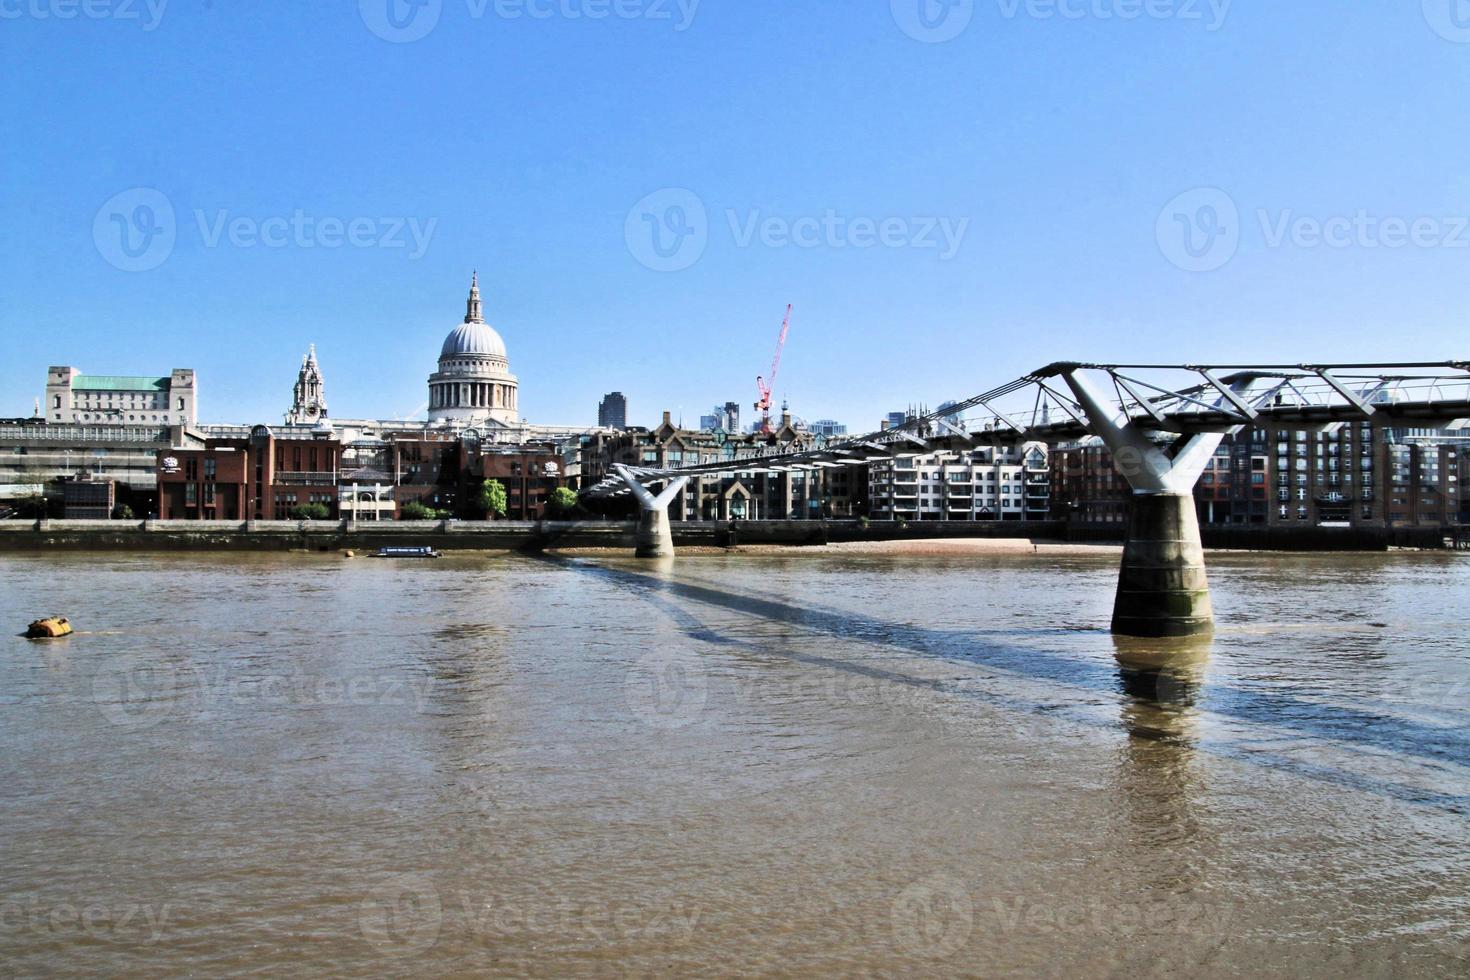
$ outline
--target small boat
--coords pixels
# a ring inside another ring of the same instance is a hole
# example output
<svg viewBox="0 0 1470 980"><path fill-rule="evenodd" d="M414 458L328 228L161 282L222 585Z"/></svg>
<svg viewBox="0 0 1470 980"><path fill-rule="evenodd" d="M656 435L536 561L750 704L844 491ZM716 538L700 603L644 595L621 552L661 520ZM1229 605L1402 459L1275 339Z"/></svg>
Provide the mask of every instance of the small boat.
<svg viewBox="0 0 1470 980"><path fill-rule="evenodd" d="M418 559L442 557L441 553L430 547L385 547L379 549L373 557L378 558L409 558Z"/></svg>
<svg viewBox="0 0 1470 980"><path fill-rule="evenodd" d="M29 625L26 636L32 639L42 639L59 638L73 634L73 629L67 619L63 617L49 617L34 621Z"/></svg>

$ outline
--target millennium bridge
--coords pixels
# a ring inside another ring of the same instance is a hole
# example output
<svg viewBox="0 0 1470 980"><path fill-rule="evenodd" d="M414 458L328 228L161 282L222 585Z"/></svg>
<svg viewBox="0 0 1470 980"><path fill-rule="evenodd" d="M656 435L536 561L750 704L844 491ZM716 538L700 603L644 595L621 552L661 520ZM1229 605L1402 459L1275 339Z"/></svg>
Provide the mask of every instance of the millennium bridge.
<svg viewBox="0 0 1470 980"><path fill-rule="evenodd" d="M897 426L802 452L769 451L716 462L668 468L615 465L615 475L583 492L592 498L632 494L640 505L637 556L661 559L675 554L667 507L691 478L706 475L813 470L991 446L1039 443L1054 445L1095 437L1103 442L1133 493L1112 621L1114 634L1171 638L1212 632L1214 620L1192 488L1227 433L1270 422L1312 430L1343 422L1375 420L1391 425L1437 426L1470 416L1470 361L1379 364L1219 365L1136 365L1057 362L981 394Z"/></svg>

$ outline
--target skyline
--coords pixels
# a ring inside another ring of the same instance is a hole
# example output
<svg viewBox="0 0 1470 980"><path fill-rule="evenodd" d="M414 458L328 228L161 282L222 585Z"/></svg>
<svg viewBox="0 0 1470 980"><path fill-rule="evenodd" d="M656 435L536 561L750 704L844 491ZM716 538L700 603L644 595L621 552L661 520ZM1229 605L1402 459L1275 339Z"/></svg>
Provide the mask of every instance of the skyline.
<svg viewBox="0 0 1470 980"><path fill-rule="evenodd" d="M317 344L333 415L398 417L419 410L442 336L461 320L470 270L479 268L487 319L502 335L524 387L520 414L538 424L591 424L603 393L626 392L632 425L655 425L665 409L692 421L727 399L749 406L770 360L785 303L796 307L776 395L801 415L870 430L888 410L964 397L1054 360L1303 360L1464 358L1456 316L1470 298L1461 267L1470 243L1470 183L1455 169L1470 143L1451 120L1470 60L1470 36L1437 0L1366 12L1315 1L1281 9L1158 0L1127 21L1128 2L966 4L920 8L894 0L828 12L777 5L629 1L599 20L594 5L531 6L446 2L394 9L370 2L279 14L173 4L95 5L113 16L59 19L59 0L5 6L4 79L20 97L1 125L9 150L0 200L13 223L0 248L7 355L0 369L1 416L28 415L49 364L72 364L93 375L199 371L202 418L221 422L279 420L307 344Z"/></svg>

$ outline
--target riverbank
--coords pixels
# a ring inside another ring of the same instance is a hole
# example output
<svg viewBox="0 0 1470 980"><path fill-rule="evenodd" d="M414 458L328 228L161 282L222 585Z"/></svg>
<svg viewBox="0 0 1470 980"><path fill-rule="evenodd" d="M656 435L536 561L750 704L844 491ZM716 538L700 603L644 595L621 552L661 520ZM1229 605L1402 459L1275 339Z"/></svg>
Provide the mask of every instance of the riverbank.
<svg viewBox="0 0 1470 980"><path fill-rule="evenodd" d="M635 545L635 524L629 521L521 522L442 521L438 522L234 521L7 521L0 521L0 551L317 551L352 550L366 553L385 547L430 547L442 551L543 551L586 550L631 551ZM855 554L916 554L1097 553L1097 548L1121 548L1125 528L1122 524L1080 525L1057 521L1035 522L832 522L791 520L725 523L679 522L672 525L675 546L685 553L715 552L762 553L764 549L832 551ZM1453 532L1435 528L1356 528L1231 526L1202 528L1203 543L1208 550L1312 552L1381 552L1396 548L1437 549L1454 546Z"/></svg>

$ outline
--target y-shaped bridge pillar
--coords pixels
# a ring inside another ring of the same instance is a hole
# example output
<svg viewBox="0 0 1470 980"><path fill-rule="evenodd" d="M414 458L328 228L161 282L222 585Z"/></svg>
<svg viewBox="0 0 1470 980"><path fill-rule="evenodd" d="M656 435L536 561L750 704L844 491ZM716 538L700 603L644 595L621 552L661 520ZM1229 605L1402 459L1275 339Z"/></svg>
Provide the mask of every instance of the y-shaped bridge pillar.
<svg viewBox="0 0 1470 980"><path fill-rule="evenodd" d="M1224 437L1219 432L1193 435L1172 459L1133 423L1119 426L1086 379L1073 370L1063 376L1086 414L1091 432L1101 438L1111 452L1118 472L1129 482L1133 492L1127 537L1115 602L1112 629L1115 634L1142 637L1178 637L1213 632L1213 615L1193 490L1202 471Z"/></svg>
<svg viewBox="0 0 1470 980"><path fill-rule="evenodd" d="M614 469L637 499L640 507L640 515L636 536L636 556L642 558L655 558L672 557L675 553L668 513L669 505L687 484L689 477L681 477L672 481L656 496L639 482L626 467L619 465Z"/></svg>

